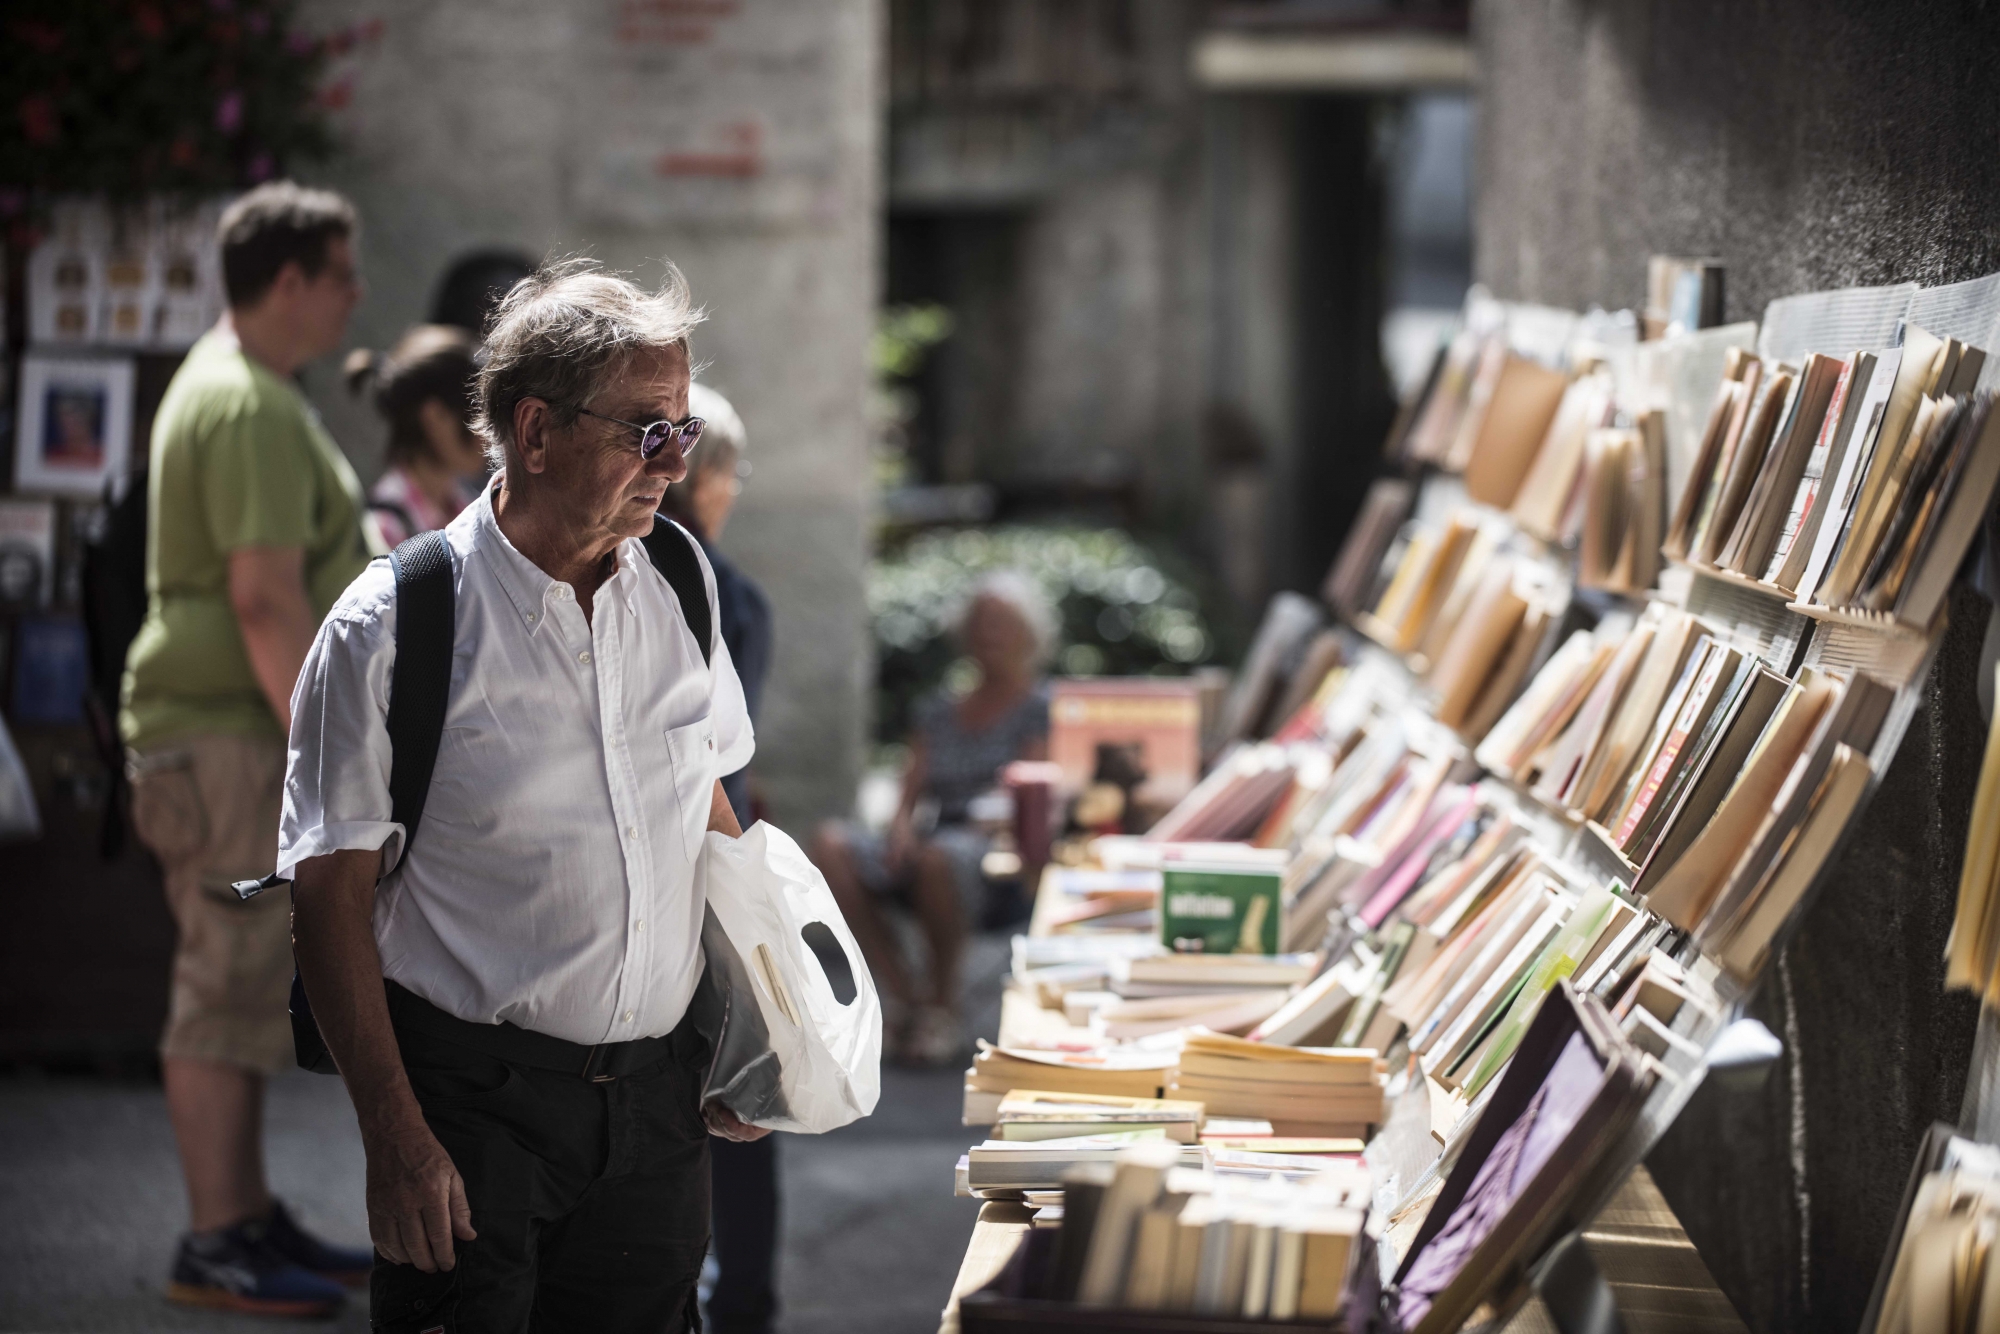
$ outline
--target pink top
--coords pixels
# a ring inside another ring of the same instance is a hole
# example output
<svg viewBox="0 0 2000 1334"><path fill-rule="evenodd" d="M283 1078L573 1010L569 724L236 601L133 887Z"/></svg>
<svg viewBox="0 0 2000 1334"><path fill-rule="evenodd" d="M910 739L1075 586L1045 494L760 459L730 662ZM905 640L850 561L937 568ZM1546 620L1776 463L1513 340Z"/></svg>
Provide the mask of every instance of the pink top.
<svg viewBox="0 0 2000 1334"><path fill-rule="evenodd" d="M462 483L455 485L456 494L449 510L443 509L418 487L405 469L399 465L391 465L369 490L369 499L385 542L391 549L418 533L444 528L471 500Z"/></svg>

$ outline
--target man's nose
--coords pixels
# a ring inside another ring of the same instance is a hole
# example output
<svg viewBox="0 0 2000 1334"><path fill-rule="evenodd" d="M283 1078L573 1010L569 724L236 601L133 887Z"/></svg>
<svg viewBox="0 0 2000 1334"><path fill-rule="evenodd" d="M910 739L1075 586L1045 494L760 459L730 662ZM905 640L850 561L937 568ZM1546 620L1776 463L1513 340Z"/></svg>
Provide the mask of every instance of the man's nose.
<svg viewBox="0 0 2000 1334"><path fill-rule="evenodd" d="M663 450L651 460L645 462L645 472L647 476L662 479L671 484L680 482L686 478L689 468L687 460L675 450L669 448Z"/></svg>

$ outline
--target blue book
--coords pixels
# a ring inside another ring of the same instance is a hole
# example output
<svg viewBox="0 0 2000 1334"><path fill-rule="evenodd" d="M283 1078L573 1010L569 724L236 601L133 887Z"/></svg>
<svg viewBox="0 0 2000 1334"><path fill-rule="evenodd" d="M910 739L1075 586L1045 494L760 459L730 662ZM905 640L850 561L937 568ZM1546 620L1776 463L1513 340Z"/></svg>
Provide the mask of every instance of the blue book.
<svg viewBox="0 0 2000 1334"><path fill-rule="evenodd" d="M81 621L72 617L31 617L20 620L15 633L15 659L11 708L12 720L19 725L78 725L84 721L83 699L89 678L85 634Z"/></svg>

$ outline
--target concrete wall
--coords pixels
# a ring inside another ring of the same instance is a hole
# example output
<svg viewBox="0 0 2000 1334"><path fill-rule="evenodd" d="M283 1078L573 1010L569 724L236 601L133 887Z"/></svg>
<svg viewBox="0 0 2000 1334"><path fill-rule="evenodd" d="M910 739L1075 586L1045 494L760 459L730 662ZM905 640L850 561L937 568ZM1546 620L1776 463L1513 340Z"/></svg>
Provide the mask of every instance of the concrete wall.
<svg viewBox="0 0 2000 1334"><path fill-rule="evenodd" d="M960 329L981 348L944 351L947 379L968 381L987 370L974 360L1003 358L1010 366L1006 412L953 410L943 454L947 481L977 477L1017 491L1058 492L1068 485L1135 486L1153 522L1179 523L1202 509L1197 425L1209 385L1202 373L1206 282L1200 98L1188 75L1188 47L1201 15L1200 0L1160 0L1138 5L1048 5L1026 0L904 0L897 8L890 115L889 206L899 218L948 219L970 215L1010 221L1017 239L1005 260L1012 294L1001 339ZM981 288L963 280L956 284L961 316L978 319ZM972 408L970 387L944 387Z"/></svg>
<svg viewBox="0 0 2000 1334"><path fill-rule="evenodd" d="M759 729L757 772L777 820L800 833L809 818L847 810L854 792L871 664L863 593L870 486L865 398L878 273L881 6L874 0L587 0L562 6L527 0L410 0L389 9L379 36L363 41L332 70L344 153L322 176L355 199L364 217L363 261L370 290L352 331L356 342L381 348L426 313L442 272L463 253L489 245L540 254L588 253L647 280L668 257L681 267L712 316L695 340L705 379L731 396L747 423L755 469L722 546L765 586L775 605L778 647ZM381 429L318 367L309 383L336 435L371 476ZM301 21L322 30L384 15L382 7L351 0L307 0Z"/></svg>
<svg viewBox="0 0 2000 1334"><path fill-rule="evenodd" d="M1476 270L1500 295L1572 307L1638 305L1649 253L1713 254L1726 260L1728 319L1757 319L1770 298L1801 291L1908 280L1934 285L2000 270L2000 65L2000 10L1973 4L1899 5L1776 0L1756 7L1713 0L1489 0L1474 7L1481 84ZM1960 589L1924 704L1847 858L1751 1007L1789 1046L1781 1070L1756 1094L1705 1088L1651 1162L1653 1172L1724 1288L1754 1329L1854 1329L1867 1300L1918 1137L1932 1119L1956 1120L1974 1022L1971 1002L1942 992L1942 958L1984 730L1973 689L1987 603Z"/></svg>

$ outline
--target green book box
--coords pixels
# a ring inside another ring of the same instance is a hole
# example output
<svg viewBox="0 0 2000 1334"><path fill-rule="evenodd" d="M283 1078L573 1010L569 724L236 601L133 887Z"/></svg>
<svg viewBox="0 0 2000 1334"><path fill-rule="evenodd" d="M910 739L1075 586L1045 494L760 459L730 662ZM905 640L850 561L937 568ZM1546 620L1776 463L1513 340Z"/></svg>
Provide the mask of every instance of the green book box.
<svg viewBox="0 0 2000 1334"><path fill-rule="evenodd" d="M1162 941L1174 951L1214 954L1277 954L1281 913L1281 875L1275 870L1170 866L1164 870L1161 898Z"/></svg>

